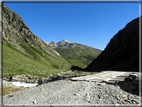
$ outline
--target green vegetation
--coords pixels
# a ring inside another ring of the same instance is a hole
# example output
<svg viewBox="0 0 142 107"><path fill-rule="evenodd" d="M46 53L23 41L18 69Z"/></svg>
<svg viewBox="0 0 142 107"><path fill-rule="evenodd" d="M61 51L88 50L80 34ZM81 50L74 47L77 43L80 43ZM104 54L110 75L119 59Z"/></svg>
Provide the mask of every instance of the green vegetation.
<svg viewBox="0 0 142 107"><path fill-rule="evenodd" d="M3 9L2 14L5 21L3 24L3 29L4 33L3 40L3 75L4 77L8 77L16 75L28 74L34 76L38 76L39 78L46 77L50 74L55 75L58 73L69 70L71 66L71 64L67 62L64 58L59 55L58 55L55 53L57 52L52 49L40 39L32 33L29 29L24 23L21 17L17 14L13 12L8 8L3 5L2 7Z"/></svg>
<svg viewBox="0 0 142 107"><path fill-rule="evenodd" d="M33 49L28 46L24 44L20 44L21 47L25 49L28 53L32 55L34 59L40 59L40 57L36 54L37 53L33 51Z"/></svg>
<svg viewBox="0 0 142 107"><path fill-rule="evenodd" d="M14 97L14 95L9 95L9 97Z"/></svg>
<svg viewBox="0 0 142 107"><path fill-rule="evenodd" d="M90 75L99 73L101 72L85 72L78 70L73 71L75 72L67 73L63 74L63 76L68 76L81 75Z"/></svg>
<svg viewBox="0 0 142 107"><path fill-rule="evenodd" d="M78 46L74 48L62 49L63 48L56 49L59 53L59 54L42 41L41 39L34 35L24 23L21 17L17 14L13 12L9 9L3 5L3 9L2 13L3 17L3 21L5 21L3 24L3 73L3 77L7 77L24 74L25 75L38 76L39 78L46 77L50 74L55 75L62 72L69 71L72 66L73 65L78 66L83 68L87 66L94 58L98 56L99 53L90 48L88 48L82 45L75 45Z"/></svg>
<svg viewBox="0 0 142 107"><path fill-rule="evenodd" d="M60 55L64 58L70 63L73 65L83 68L84 68L92 62L99 54L99 52L94 50L93 49L93 53L92 50L91 52L89 48L79 49L81 48L55 48L55 49L59 54L60 52Z"/></svg>
<svg viewBox="0 0 142 107"><path fill-rule="evenodd" d="M69 70L69 69L71 65L69 63L61 61L62 60L57 60L56 58L49 56L46 54L42 52L41 52L44 57L43 57L34 51L29 47L25 45L23 45L24 48L24 46L28 49L29 49L28 51L34 58L33 59L25 55L18 51L17 51L10 47L4 44L3 45L3 75L4 77L8 77L16 75L28 74L37 76L42 77L46 77L50 74L54 75L61 72ZM40 57L40 61L39 58L37 61L36 58L39 57ZM35 55L38 57L35 57L33 56ZM24 49L26 50L25 47Z"/></svg>

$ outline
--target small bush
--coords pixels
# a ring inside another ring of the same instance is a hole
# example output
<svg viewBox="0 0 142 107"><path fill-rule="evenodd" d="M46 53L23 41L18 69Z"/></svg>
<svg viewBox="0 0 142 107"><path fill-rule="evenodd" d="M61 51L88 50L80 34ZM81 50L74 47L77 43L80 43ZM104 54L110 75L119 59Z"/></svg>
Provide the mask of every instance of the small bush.
<svg viewBox="0 0 142 107"><path fill-rule="evenodd" d="M15 95L9 95L9 97L13 97Z"/></svg>

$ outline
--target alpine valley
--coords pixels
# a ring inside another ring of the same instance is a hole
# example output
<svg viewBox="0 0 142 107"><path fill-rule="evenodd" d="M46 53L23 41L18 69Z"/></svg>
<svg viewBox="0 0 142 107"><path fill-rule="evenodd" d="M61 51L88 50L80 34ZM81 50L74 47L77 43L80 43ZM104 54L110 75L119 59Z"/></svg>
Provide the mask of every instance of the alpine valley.
<svg viewBox="0 0 142 107"><path fill-rule="evenodd" d="M3 52L3 77L10 77L16 75L30 75L42 77L46 77L51 74L53 75L70 70L72 66L78 66L84 68L89 64L99 55L101 51L87 46L76 43L73 43L69 41L65 40L62 41L58 43L51 42L49 44L43 41L31 32L27 25L23 22L22 18L17 14L13 12L8 8L6 6L2 5L2 28Z"/></svg>
<svg viewBox="0 0 142 107"><path fill-rule="evenodd" d="M3 29L2 33L3 37L3 76L5 77L9 77L9 76L26 74L38 76L46 76L50 74L54 75L62 71L66 71L70 69L71 65L71 64L62 57L61 56L58 52L51 48L44 42L39 38L33 34L25 24L22 19L19 15L13 12L8 8L3 5L2 6L2 24Z"/></svg>
<svg viewBox="0 0 142 107"><path fill-rule="evenodd" d="M13 12L8 8L2 5L2 25L3 59L3 77L9 77L17 75L26 75L39 76L40 78L49 76L50 75L55 75L59 73L64 72L71 70L73 67L80 68L83 70L91 72L98 72L106 70L125 71L139 71L139 18L134 19L130 22L111 39L104 51L94 48L81 44L72 42L67 40L63 40L57 43L53 42L49 43L43 41L31 32L27 25L26 26L21 17L17 14Z"/></svg>
<svg viewBox="0 0 142 107"><path fill-rule="evenodd" d="M102 51L98 49L97 49L84 45L76 43L72 43L72 42L67 40L63 40L57 43L53 42L53 41L50 43L49 44L50 47L54 49L65 59L70 63L73 65L75 65L81 68L84 68L92 62L94 58L95 59Z"/></svg>

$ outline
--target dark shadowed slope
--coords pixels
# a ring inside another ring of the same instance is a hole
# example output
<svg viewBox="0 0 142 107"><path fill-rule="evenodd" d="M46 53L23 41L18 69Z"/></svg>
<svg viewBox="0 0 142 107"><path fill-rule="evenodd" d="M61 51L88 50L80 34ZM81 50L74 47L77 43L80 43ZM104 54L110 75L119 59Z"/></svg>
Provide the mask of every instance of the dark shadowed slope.
<svg viewBox="0 0 142 107"><path fill-rule="evenodd" d="M126 27L119 31L110 41L105 49L91 64L87 66L85 70L92 71L112 70L132 71L139 71L139 18L132 20L131 22L126 25Z"/></svg>

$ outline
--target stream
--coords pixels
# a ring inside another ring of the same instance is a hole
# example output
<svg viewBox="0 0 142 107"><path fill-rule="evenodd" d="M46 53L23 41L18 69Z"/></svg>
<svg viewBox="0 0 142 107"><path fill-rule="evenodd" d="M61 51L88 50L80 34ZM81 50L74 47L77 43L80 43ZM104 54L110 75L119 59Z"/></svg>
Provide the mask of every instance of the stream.
<svg viewBox="0 0 142 107"><path fill-rule="evenodd" d="M13 82L10 81L9 83L19 87L23 86L24 87L35 87L39 84L37 83L31 83L19 82L15 82L11 81Z"/></svg>

